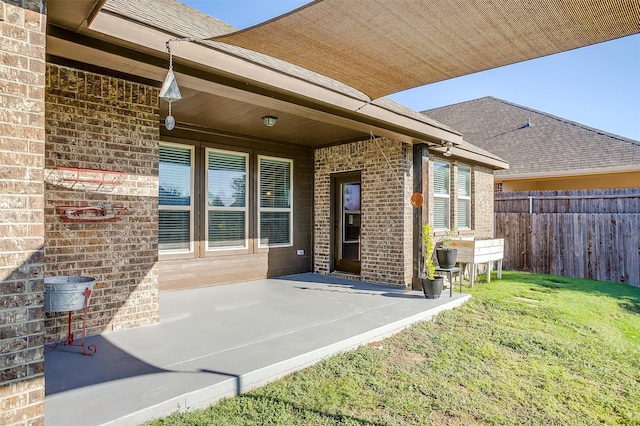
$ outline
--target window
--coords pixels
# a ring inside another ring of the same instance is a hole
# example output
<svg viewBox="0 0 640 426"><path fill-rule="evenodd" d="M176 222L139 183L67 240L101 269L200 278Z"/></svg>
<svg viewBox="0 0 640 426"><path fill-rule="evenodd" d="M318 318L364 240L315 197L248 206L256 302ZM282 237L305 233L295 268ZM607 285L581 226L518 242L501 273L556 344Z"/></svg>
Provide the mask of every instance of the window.
<svg viewBox="0 0 640 426"><path fill-rule="evenodd" d="M159 250L161 255L170 258L220 256L236 253L255 253L258 248L271 247L290 247L293 243L293 160L259 155L209 146L202 142L194 146L161 142L159 153Z"/></svg>
<svg viewBox="0 0 640 426"><path fill-rule="evenodd" d="M189 252L193 250L192 240L193 228L193 158L194 152L193 148L166 144L161 144L159 150L159 250L167 252Z"/></svg>
<svg viewBox="0 0 640 426"><path fill-rule="evenodd" d="M258 209L259 247L287 246L292 245L292 160L259 156Z"/></svg>
<svg viewBox="0 0 640 426"><path fill-rule="evenodd" d="M457 182L457 228L462 229L462 228L471 229L471 169L467 167L458 167Z"/></svg>
<svg viewBox="0 0 640 426"><path fill-rule="evenodd" d="M434 183L434 229L450 229L450 165L447 163L438 161L434 161L434 171L433 175Z"/></svg>
<svg viewBox="0 0 640 426"><path fill-rule="evenodd" d="M206 205L207 215L206 224L207 250L236 249L247 249L248 222L247 217L247 196L248 154L243 154L211 149L207 149L207 167L206 171L207 199Z"/></svg>
<svg viewBox="0 0 640 426"><path fill-rule="evenodd" d="M343 243L359 243L360 238L361 216L361 199L360 195L361 191L361 183L346 183L342 186L343 202L343 215L342 219L343 223Z"/></svg>

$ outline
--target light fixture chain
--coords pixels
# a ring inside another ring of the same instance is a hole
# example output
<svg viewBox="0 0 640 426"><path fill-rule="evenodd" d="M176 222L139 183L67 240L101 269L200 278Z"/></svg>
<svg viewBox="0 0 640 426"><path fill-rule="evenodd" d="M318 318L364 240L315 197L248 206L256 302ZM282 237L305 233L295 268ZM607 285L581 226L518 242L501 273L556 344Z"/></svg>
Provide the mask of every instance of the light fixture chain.
<svg viewBox="0 0 640 426"><path fill-rule="evenodd" d="M173 67L172 58L172 54L170 44L171 39L166 42L166 48L169 55L169 69L172 69Z"/></svg>

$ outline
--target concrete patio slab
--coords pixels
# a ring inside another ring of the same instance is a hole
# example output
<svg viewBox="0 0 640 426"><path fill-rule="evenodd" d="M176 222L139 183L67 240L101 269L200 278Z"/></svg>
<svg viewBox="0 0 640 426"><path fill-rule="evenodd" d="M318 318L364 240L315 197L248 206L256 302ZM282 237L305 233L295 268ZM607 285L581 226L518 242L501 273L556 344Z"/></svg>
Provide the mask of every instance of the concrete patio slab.
<svg viewBox="0 0 640 426"><path fill-rule="evenodd" d="M181 410L203 408L222 398L242 393L313 364L330 355L390 336L416 322L428 319L441 311L461 305L469 299L470 295L444 292L440 299L428 300L419 292L399 290L384 286L313 274L301 275L160 293L160 324L90 337L86 343L97 345L97 354L84 357L78 347L58 347L45 353L45 426L91 425L134 425Z"/></svg>

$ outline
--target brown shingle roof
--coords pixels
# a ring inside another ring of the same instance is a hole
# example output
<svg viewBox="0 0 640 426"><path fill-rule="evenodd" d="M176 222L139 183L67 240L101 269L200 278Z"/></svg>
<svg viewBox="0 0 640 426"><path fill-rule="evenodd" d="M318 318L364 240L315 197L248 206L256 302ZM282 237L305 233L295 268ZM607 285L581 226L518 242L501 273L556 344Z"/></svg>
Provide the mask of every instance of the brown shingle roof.
<svg viewBox="0 0 640 426"><path fill-rule="evenodd" d="M505 176L514 175L566 173L575 170L591 169L595 172L602 169L627 167L640 169L640 141L627 138L593 128L553 115L492 97L485 97L478 99L424 111L423 113L461 131L465 141L490 151L509 162L510 169L496 173Z"/></svg>
<svg viewBox="0 0 640 426"><path fill-rule="evenodd" d="M209 37L213 34L222 35L238 31L233 26L174 0L154 0L142 1L120 0L109 0L104 4L102 9L127 17L150 26L163 29L178 36L201 38Z"/></svg>

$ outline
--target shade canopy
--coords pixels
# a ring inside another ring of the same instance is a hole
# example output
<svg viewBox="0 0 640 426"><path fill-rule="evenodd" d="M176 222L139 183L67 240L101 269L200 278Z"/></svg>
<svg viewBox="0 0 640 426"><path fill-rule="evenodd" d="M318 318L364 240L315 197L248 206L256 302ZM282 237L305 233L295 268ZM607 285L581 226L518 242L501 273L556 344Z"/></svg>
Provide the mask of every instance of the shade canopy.
<svg viewBox="0 0 640 426"><path fill-rule="evenodd" d="M350 1L340 0L317 0L290 13L250 28L210 39L263 53L290 62L347 84L365 93L372 99L427 84L640 33L640 0L414 0L410 1L390 0Z"/></svg>

